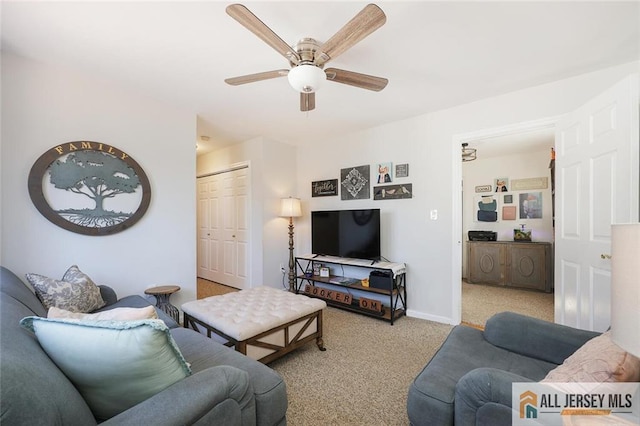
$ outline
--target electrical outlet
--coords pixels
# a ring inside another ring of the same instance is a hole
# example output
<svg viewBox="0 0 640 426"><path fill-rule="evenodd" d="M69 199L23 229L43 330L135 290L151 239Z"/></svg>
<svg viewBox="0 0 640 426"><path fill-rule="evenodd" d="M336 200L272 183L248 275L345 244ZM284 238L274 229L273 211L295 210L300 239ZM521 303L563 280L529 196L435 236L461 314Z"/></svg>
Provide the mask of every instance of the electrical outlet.
<svg viewBox="0 0 640 426"><path fill-rule="evenodd" d="M283 274L287 273L286 272L286 270L283 264L280 264L280 272Z"/></svg>

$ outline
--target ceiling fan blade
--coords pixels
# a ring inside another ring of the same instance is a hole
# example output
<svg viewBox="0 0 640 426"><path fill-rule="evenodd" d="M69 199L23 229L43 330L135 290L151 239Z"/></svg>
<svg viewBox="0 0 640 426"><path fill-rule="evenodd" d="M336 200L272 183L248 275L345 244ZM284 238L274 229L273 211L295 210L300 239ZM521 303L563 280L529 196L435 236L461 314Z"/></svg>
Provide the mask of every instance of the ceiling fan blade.
<svg viewBox="0 0 640 426"><path fill-rule="evenodd" d="M297 64L300 62L300 58L296 51L295 51L274 32L248 9L244 6L240 4L231 4L226 9L227 14L237 21L246 28L257 36L292 63Z"/></svg>
<svg viewBox="0 0 640 426"><path fill-rule="evenodd" d="M315 64L321 65L335 58L366 37L380 27L386 22L386 16L382 10L377 6L373 4L369 4L320 47L319 51L316 57Z"/></svg>
<svg viewBox="0 0 640 426"><path fill-rule="evenodd" d="M307 93L302 93L301 91L300 96L300 110L303 112L310 111L314 109L315 109L315 92Z"/></svg>
<svg viewBox="0 0 640 426"><path fill-rule="evenodd" d="M349 85L373 91L380 91L385 88L389 79L344 70L333 68L328 68L324 71L327 76L327 80Z"/></svg>
<svg viewBox="0 0 640 426"><path fill-rule="evenodd" d="M225 79L225 83L235 86L264 80L286 76L290 70L282 69L281 70L277 70L258 73L241 76Z"/></svg>

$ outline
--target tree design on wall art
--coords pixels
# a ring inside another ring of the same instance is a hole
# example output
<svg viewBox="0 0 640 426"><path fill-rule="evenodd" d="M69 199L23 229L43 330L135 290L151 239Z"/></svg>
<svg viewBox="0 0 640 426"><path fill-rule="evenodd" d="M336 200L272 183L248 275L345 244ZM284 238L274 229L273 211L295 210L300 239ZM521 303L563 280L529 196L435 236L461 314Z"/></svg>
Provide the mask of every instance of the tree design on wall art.
<svg viewBox="0 0 640 426"><path fill-rule="evenodd" d="M133 212L105 210L104 201L122 194L132 194L140 185L140 180L133 169L121 160L107 153L89 150L70 154L66 157L66 161L57 160L49 167L50 181L56 188L65 190L91 199L96 205L92 208L65 208L56 210L56 213L72 223L87 227L102 227L113 226L123 222L132 216Z"/></svg>
<svg viewBox="0 0 640 426"><path fill-rule="evenodd" d="M53 148L41 156L34 165L29 176L29 192L34 204L45 217L58 226L74 232L90 235L106 235L121 231L131 226L144 215L150 203L150 187L149 182L143 170L129 155L114 147L103 143L86 141L66 143Z"/></svg>

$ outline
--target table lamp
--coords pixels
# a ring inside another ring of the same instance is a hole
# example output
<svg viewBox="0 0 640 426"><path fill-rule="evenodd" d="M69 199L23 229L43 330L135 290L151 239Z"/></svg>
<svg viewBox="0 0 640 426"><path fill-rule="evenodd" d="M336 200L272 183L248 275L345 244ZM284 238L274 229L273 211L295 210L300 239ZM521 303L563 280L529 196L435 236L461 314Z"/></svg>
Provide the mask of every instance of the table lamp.
<svg viewBox="0 0 640 426"><path fill-rule="evenodd" d="M293 238L294 234L293 217L301 217L301 208L300 199L290 197L281 199L281 211L280 216L289 218L289 271L288 275L289 285L289 291L295 292L295 266L293 253L294 247Z"/></svg>

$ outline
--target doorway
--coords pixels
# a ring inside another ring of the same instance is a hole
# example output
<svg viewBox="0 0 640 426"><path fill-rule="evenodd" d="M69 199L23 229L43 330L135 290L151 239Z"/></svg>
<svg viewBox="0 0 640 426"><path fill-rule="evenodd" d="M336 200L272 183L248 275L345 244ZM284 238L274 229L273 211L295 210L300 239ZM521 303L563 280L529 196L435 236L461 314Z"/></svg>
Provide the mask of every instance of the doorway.
<svg viewBox="0 0 640 426"><path fill-rule="evenodd" d="M482 324L496 312L511 311L549 321L554 321L554 297L551 291L552 263L552 244L554 240L553 215L553 178L550 171L552 153L555 143L555 132L553 126L468 142L467 149L475 149L475 161L463 156L462 169L463 184L462 191L462 318L463 323ZM524 226L531 231L534 245L516 245L481 241L494 236L498 242L514 241L514 232ZM470 243L469 231L478 242ZM522 208L522 203L528 203L528 212ZM522 190L523 185L529 189Z"/></svg>
<svg viewBox="0 0 640 426"><path fill-rule="evenodd" d="M462 319L462 289L463 267L463 249L467 246L463 242L466 238L463 226L463 185L461 153L461 147L463 143L468 143L471 148L480 145L489 146L491 140L500 140L511 138L529 133L553 132L560 117L551 117L543 119L474 132L454 136L452 148L454 161L453 168L453 184L452 193L455 194L453 213L453 233L459 238L454 246L452 256L453 261L452 282L462 284L453 286L452 308L453 320L459 323ZM495 183L492 177L491 186L493 192ZM502 176L494 176L498 178ZM519 223L516 219L515 223Z"/></svg>

